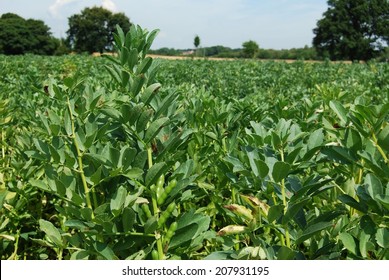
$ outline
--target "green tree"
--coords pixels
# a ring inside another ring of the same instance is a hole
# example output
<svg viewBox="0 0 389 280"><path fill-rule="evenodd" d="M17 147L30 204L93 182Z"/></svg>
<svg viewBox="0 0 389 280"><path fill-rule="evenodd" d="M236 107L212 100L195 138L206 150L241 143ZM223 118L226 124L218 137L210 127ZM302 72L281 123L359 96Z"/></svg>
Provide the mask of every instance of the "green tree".
<svg viewBox="0 0 389 280"><path fill-rule="evenodd" d="M31 19L26 20L18 15L10 13L5 13L0 18L0 52L9 55L15 55L29 53L44 55L50 55L54 53L56 49L56 39L51 36L50 29L43 21Z"/></svg>
<svg viewBox="0 0 389 280"><path fill-rule="evenodd" d="M320 56L329 58L335 60L347 59L352 60L368 60L377 56L381 53L389 41L389 1L385 0L328 0L328 10L323 14L323 18L318 21L317 26L313 31L315 35L313 40L313 44Z"/></svg>
<svg viewBox="0 0 389 280"><path fill-rule="evenodd" d="M200 38L197 34L194 39L194 45L196 49L199 47L200 43Z"/></svg>
<svg viewBox="0 0 389 280"><path fill-rule="evenodd" d="M247 58L255 58L257 54L259 51L259 45L254 41L250 40L250 41L245 42L242 44L243 48L243 56Z"/></svg>
<svg viewBox="0 0 389 280"><path fill-rule="evenodd" d="M78 52L98 52L111 51L113 48L113 33L116 29L116 25L119 25L126 33L130 28L131 24L129 19L124 13L113 13L110 11L100 7L95 7L91 8L85 8L80 14L76 14L70 17L69 20L68 41L73 49Z"/></svg>
<svg viewBox="0 0 389 280"><path fill-rule="evenodd" d="M196 49L196 54L197 56L198 48L200 45L200 38L197 34L194 39L194 45Z"/></svg>

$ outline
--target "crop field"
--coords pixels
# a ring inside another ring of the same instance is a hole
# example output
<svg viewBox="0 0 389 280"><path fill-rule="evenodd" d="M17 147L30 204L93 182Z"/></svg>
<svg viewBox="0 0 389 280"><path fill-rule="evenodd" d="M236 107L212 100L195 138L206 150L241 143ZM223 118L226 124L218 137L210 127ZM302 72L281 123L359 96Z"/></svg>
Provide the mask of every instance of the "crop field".
<svg viewBox="0 0 389 280"><path fill-rule="evenodd" d="M389 259L389 63L346 64L296 62L292 63L248 60L221 61L152 59L146 56L155 35L133 27L127 36L119 31L115 38L118 51L118 57L65 56L61 57L19 56L10 57L0 56L0 126L1 130L0 183L0 254L2 259L289 259Z"/></svg>

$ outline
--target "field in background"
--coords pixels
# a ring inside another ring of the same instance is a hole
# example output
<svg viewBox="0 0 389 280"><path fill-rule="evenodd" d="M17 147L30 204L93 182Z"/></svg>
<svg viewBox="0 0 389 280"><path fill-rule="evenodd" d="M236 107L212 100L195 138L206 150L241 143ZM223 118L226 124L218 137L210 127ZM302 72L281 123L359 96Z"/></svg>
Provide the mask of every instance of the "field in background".
<svg viewBox="0 0 389 280"><path fill-rule="evenodd" d="M117 77L108 59L82 56L46 57L28 56L0 57L0 113L1 143L0 176L0 254L2 259L156 259L160 258L177 259L389 259L389 64L345 64L238 60L228 61L155 59L152 66L137 65L128 77L137 74L130 86ZM138 79L148 78L148 83L137 87ZM88 202L88 191L93 195ZM154 82L161 84L152 88Z"/></svg>

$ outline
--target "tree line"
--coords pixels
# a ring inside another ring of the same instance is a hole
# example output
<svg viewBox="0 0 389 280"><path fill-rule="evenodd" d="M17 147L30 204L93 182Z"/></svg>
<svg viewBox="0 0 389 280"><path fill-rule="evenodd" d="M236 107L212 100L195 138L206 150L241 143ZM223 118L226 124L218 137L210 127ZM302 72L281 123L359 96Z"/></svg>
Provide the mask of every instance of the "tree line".
<svg viewBox="0 0 389 280"><path fill-rule="evenodd" d="M242 43L242 48L231 48L219 45L217 46L205 47L201 47L197 49L197 51L190 55L201 57L228 58L254 58L261 59L300 60L320 60L321 58L316 52L315 48L306 46L302 48L280 49L282 50L272 49L266 49L258 47L257 49L247 49L247 44L245 49ZM180 49L168 48L164 47L166 48L161 48L149 51L152 54L168 56L177 56L188 55L192 49Z"/></svg>
<svg viewBox="0 0 389 280"><path fill-rule="evenodd" d="M48 26L42 20L25 19L16 14L10 13L3 14L0 18L0 53L8 55L16 55L28 53L42 55L56 55L65 54L73 51L79 53L107 52L113 50L113 34L116 29L116 25L120 25L126 33L130 28L131 23L128 17L123 13L113 13L106 9L99 7L94 7L90 8L86 8L79 14L72 15L68 20L69 28L66 33L68 37L60 39L53 37Z"/></svg>
<svg viewBox="0 0 389 280"><path fill-rule="evenodd" d="M194 55L203 56L261 58L268 59L319 59L342 60L363 60L378 59L387 61L389 57L389 0L327 0L328 8L313 30L313 36L312 47L308 47L285 50L271 50L261 49L257 43L253 41L244 42L241 49L232 49L224 46L200 47L200 38L197 34L194 41L195 50ZM15 14L9 13L0 16L0 53L10 55L30 53L44 55L55 55L67 53L71 51L82 53L105 52L113 50L113 34L116 25L120 25L125 32L129 29L132 23L124 13L113 13L101 7L86 8L79 14L75 14L69 18L69 28L65 39L58 39L53 37L48 26L42 20L25 19ZM182 50L163 48L152 52L159 54L170 55L182 55Z"/></svg>

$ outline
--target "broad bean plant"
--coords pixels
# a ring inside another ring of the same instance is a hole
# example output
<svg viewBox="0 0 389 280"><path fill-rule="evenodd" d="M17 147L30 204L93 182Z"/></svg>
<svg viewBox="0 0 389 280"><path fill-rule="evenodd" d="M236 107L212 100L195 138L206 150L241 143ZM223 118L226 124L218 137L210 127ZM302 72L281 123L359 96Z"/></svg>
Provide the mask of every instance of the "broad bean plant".
<svg viewBox="0 0 389 280"><path fill-rule="evenodd" d="M0 254L2 259L58 259L75 260L154 259L389 259L389 65L384 63L348 64L317 63L298 61L293 63L247 60L226 61L153 59L147 55L158 32L134 26L125 34L119 26L114 37L115 54L97 58L87 56L41 57L34 56L12 57L0 56L0 122L1 136L0 179Z"/></svg>

